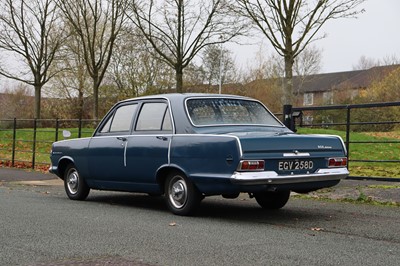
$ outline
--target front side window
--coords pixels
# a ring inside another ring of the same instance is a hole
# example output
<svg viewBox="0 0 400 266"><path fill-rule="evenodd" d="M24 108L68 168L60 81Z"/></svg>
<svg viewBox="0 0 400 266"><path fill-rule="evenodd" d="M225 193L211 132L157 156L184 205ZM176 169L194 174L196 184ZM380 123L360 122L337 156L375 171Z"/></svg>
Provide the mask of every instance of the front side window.
<svg viewBox="0 0 400 266"><path fill-rule="evenodd" d="M216 125L258 125L279 126L283 126L262 104L256 101L238 99L220 98L201 98L199 99L191 99L187 100L186 105L188 114L193 124L197 126Z"/></svg>
<svg viewBox="0 0 400 266"><path fill-rule="evenodd" d="M133 118L136 112L137 106L137 104L132 104L128 105L125 105L121 106L114 112L112 116L110 116L100 131L100 133L126 132L129 132L131 128L133 120Z"/></svg>

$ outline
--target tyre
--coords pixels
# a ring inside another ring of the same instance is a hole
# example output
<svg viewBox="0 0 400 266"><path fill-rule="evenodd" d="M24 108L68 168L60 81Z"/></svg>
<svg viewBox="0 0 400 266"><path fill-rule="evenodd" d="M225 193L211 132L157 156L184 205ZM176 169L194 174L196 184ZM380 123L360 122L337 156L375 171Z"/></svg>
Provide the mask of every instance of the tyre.
<svg viewBox="0 0 400 266"><path fill-rule="evenodd" d="M64 187L67 195L70 199L75 200L85 200L87 197L90 191L90 189L87 185L85 181L80 175L74 164L69 164L66 169L64 173Z"/></svg>
<svg viewBox="0 0 400 266"><path fill-rule="evenodd" d="M174 214L183 216L192 215L199 205L202 199L202 195L188 178L183 174L179 172L174 172L169 174L166 180L165 187L165 196L168 208Z"/></svg>
<svg viewBox="0 0 400 266"><path fill-rule="evenodd" d="M279 209L285 206L289 199L290 195L290 191L279 191L275 192L267 191L265 192L261 192L254 195L257 202L262 208L267 209L273 210L275 209Z"/></svg>

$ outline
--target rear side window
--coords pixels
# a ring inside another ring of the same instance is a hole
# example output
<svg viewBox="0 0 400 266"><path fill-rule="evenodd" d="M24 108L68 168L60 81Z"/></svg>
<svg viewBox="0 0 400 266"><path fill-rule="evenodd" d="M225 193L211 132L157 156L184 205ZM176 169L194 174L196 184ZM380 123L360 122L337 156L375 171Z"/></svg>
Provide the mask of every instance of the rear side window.
<svg viewBox="0 0 400 266"><path fill-rule="evenodd" d="M131 128L133 120L133 118L136 112L137 106L137 104L133 104L129 105L124 105L118 108L111 117L109 117L107 121L104 125L102 129L99 131L102 133L123 132L129 132Z"/></svg>
<svg viewBox="0 0 400 266"><path fill-rule="evenodd" d="M168 107L166 103L156 103L152 102L150 103L144 103L139 114L135 130L138 131L172 131L172 126L169 112Z"/></svg>

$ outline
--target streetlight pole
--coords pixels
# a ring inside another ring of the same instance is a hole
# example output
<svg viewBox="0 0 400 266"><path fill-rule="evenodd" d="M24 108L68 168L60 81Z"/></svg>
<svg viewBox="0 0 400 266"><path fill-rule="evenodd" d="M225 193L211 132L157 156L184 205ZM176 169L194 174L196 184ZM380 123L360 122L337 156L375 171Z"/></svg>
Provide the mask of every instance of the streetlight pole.
<svg viewBox="0 0 400 266"><path fill-rule="evenodd" d="M222 56L223 54L222 47L223 49L222 45L222 41L220 44L220 49L219 66L219 94L223 93L222 92ZM222 39L222 36L220 36L220 39Z"/></svg>

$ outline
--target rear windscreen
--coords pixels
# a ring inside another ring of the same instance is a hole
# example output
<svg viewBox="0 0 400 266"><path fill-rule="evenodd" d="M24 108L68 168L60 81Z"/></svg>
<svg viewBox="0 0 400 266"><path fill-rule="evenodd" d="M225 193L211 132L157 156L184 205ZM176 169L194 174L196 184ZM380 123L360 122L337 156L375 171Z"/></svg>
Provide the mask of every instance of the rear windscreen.
<svg viewBox="0 0 400 266"><path fill-rule="evenodd" d="M217 125L256 125L279 126L283 126L262 104L256 101L239 99L219 98L197 98L187 100L186 105L189 116L193 124L198 126Z"/></svg>

